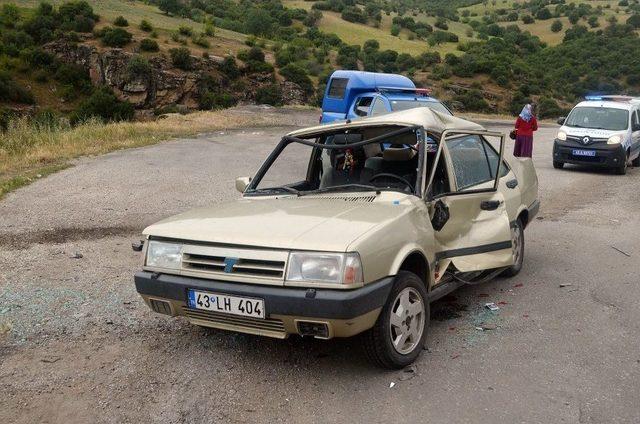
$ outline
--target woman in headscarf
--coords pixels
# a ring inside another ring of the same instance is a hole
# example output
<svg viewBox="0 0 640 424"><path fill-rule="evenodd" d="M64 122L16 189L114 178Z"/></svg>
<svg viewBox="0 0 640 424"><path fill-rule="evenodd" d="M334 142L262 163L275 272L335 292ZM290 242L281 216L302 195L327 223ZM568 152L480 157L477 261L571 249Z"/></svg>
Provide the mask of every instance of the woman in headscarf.
<svg viewBox="0 0 640 424"><path fill-rule="evenodd" d="M515 123L515 130L516 134L514 152L514 156L519 157L532 157L533 143L533 132L538 129L537 120L535 114L535 105L525 104Z"/></svg>

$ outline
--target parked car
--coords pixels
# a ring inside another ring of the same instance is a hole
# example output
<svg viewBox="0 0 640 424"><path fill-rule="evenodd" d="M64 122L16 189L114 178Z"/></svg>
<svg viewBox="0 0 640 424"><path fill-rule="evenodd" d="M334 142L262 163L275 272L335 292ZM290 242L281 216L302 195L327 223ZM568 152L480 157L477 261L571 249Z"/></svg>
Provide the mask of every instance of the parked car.
<svg viewBox="0 0 640 424"><path fill-rule="evenodd" d="M612 168L619 174L625 174L630 161L635 167L640 166L640 99L626 96L588 96L586 100L577 104L566 118L559 118L558 123L562 125L554 141L553 156L553 167L560 170L567 163Z"/></svg>
<svg viewBox="0 0 640 424"><path fill-rule="evenodd" d="M432 97L429 89L419 88L408 78L402 75L356 71L337 70L333 73L328 81L323 100L321 123L329 123L339 120L354 119L375 116L395 111L399 111L417 107L428 107L443 114L452 115L451 111L441 102Z"/></svg>
<svg viewBox="0 0 640 424"><path fill-rule="evenodd" d="M135 286L150 309L163 314L186 317L192 324L283 339L294 334L324 339L364 334L364 348L374 362L386 368L401 368L415 361L424 346L430 314L429 303L468 283L480 283L500 274L512 276L520 271L524 258L524 232L538 211L538 182L531 159L503 159L504 135L485 130L483 126L424 107L381 116L302 129L285 135L254 176L236 179L236 188L243 194L240 199L171 217L145 229L144 268L135 275Z"/></svg>

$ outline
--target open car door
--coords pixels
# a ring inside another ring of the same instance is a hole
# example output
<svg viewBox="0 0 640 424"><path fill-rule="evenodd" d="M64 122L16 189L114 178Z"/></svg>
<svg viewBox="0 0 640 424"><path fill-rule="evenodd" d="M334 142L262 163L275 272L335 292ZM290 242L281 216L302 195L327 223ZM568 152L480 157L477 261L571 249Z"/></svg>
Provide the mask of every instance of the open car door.
<svg viewBox="0 0 640 424"><path fill-rule="evenodd" d="M469 272L508 267L514 263L509 219L503 195L498 190L498 185L504 148L504 138L502 134L483 131L443 131L434 161L430 165L431 171L425 189L425 199L427 199L437 247L435 255L441 270L447 268L451 263L461 272ZM499 160L490 160L483 137L497 137L500 141ZM434 190L434 177L440 177L435 183L439 190Z"/></svg>

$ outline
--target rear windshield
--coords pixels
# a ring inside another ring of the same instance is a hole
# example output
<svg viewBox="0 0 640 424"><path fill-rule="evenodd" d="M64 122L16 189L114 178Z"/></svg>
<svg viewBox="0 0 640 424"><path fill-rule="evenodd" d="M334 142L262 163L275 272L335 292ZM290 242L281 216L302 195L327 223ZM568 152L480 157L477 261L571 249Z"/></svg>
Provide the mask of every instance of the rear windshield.
<svg viewBox="0 0 640 424"><path fill-rule="evenodd" d="M400 111L418 107L428 107L433 110L447 115L451 115L451 113L444 105L439 102L435 101L430 101L404 100L391 100L391 107L392 111Z"/></svg>
<svg viewBox="0 0 640 424"><path fill-rule="evenodd" d="M346 87L349 80L348 78L333 78L330 83L328 92L328 96L334 98L343 98L345 93Z"/></svg>
<svg viewBox="0 0 640 424"><path fill-rule="evenodd" d="M615 131L628 129L629 115L628 110L614 108L600 107L575 107L566 120L565 125L571 127L608 130Z"/></svg>

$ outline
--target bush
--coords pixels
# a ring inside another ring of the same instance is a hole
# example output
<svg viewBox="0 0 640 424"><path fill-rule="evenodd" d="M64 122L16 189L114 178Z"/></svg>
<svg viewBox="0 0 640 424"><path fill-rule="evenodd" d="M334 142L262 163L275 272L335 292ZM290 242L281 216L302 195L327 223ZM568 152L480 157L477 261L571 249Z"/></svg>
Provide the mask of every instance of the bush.
<svg viewBox="0 0 640 424"><path fill-rule="evenodd" d="M123 47L132 41L132 34L122 28L115 28L107 27L97 33L101 39L104 45L111 47Z"/></svg>
<svg viewBox="0 0 640 424"><path fill-rule="evenodd" d="M435 27L446 31L447 30L449 29L446 19L442 17L439 17L434 24Z"/></svg>
<svg viewBox="0 0 640 424"><path fill-rule="evenodd" d="M524 15L522 18L523 23L526 24L532 24L535 22L534 18L530 15Z"/></svg>
<svg viewBox="0 0 640 424"><path fill-rule="evenodd" d="M142 31L147 32L149 32L153 31L153 27L151 23L150 23L146 20L143 19L140 23L139 27Z"/></svg>
<svg viewBox="0 0 640 424"><path fill-rule="evenodd" d="M395 24L394 23L391 27L391 35L396 36L398 36L400 32L401 28L399 25Z"/></svg>
<svg viewBox="0 0 640 424"><path fill-rule="evenodd" d="M587 22L591 28L595 28L599 26L598 17L593 15L589 17Z"/></svg>
<svg viewBox="0 0 640 424"><path fill-rule="evenodd" d="M557 103L556 101L551 98L547 97L541 97L538 103L538 116L543 119L548 118L556 118L563 115L564 111Z"/></svg>
<svg viewBox="0 0 640 424"><path fill-rule="evenodd" d="M180 25L178 29L179 34L180 34L184 36L190 37L193 35L193 31L191 27L184 25Z"/></svg>
<svg viewBox="0 0 640 424"><path fill-rule="evenodd" d="M280 87L276 84L271 84L259 88L256 92L256 102L259 104L268 104L274 106L279 106L283 104L282 93Z"/></svg>
<svg viewBox="0 0 640 424"><path fill-rule="evenodd" d="M8 4L4 4L0 9L0 24L7 28L14 28L20 19L20 12L18 8L15 4L10 3Z"/></svg>
<svg viewBox="0 0 640 424"><path fill-rule="evenodd" d="M113 24L116 26L121 27L125 27L129 26L128 20L123 17L124 16L119 16L114 20Z"/></svg>
<svg viewBox="0 0 640 424"><path fill-rule="evenodd" d="M9 73L5 71L0 71L0 99L5 99L11 102L26 104L33 104L35 100L31 92L14 81Z"/></svg>
<svg viewBox="0 0 640 424"><path fill-rule="evenodd" d="M206 91L205 93L200 96L199 103L199 108L202 110L214 110L218 109L231 107L237 104L237 99L231 95L227 93L219 93L210 91Z"/></svg>
<svg viewBox="0 0 640 424"><path fill-rule="evenodd" d="M97 117L101 119L105 122L131 120L134 115L134 108L132 104L128 102L120 102L117 98L109 89L103 87L95 90L92 95L81 103L71 117L71 121L74 125L85 121L92 117Z"/></svg>
<svg viewBox="0 0 640 424"><path fill-rule="evenodd" d="M210 48L210 43L205 34L200 34L192 37L192 42L197 45L206 49Z"/></svg>
<svg viewBox="0 0 640 424"><path fill-rule="evenodd" d="M219 68L221 72L225 74L229 79L234 79L240 76L240 72L234 57L229 55L230 56L226 56Z"/></svg>
<svg viewBox="0 0 640 424"><path fill-rule="evenodd" d="M169 50L173 65L178 68L184 70L192 70L193 63L190 51L186 48L182 47L180 48L174 48Z"/></svg>
<svg viewBox="0 0 640 424"><path fill-rule="evenodd" d="M259 62L265 62L265 57L264 52L258 46L253 46L251 49L238 52L238 58L243 61L248 62L252 61Z"/></svg>
<svg viewBox="0 0 640 424"><path fill-rule="evenodd" d="M467 111L486 112L490 110L489 104L485 101L480 90L474 89L461 94L455 95L453 100L462 104L465 110Z"/></svg>
<svg viewBox="0 0 640 424"><path fill-rule="evenodd" d="M313 85L307 74L306 70L300 66L293 63L291 63L280 69L280 74L286 79L297 84L304 90L306 94L311 94L313 91Z"/></svg>
<svg viewBox="0 0 640 424"><path fill-rule="evenodd" d="M148 61L142 56L136 55L130 61L127 66L127 76L129 80L132 80L140 78L146 79L150 76L152 72L152 68Z"/></svg>
<svg viewBox="0 0 640 424"><path fill-rule="evenodd" d="M563 27L563 25L561 21L560 20L556 20L552 23L551 27L551 31L555 33L557 33L561 31Z"/></svg>
<svg viewBox="0 0 640 424"><path fill-rule="evenodd" d="M144 39L140 41L140 48L142 51L149 52L155 52L159 51L159 47L158 43L154 40L147 38Z"/></svg>
<svg viewBox="0 0 640 424"><path fill-rule="evenodd" d="M552 16L551 12L548 8L544 7L542 7L542 8L538 10L536 14L536 18L540 20L547 20L551 18L552 18Z"/></svg>
<svg viewBox="0 0 640 424"><path fill-rule="evenodd" d="M632 27L637 29L640 28L640 14L635 14L633 15L632 15L627 19L626 24L632 26Z"/></svg>
<svg viewBox="0 0 640 424"><path fill-rule="evenodd" d="M59 6L58 13L58 19L60 27L63 31L91 32L99 18L98 16L93 13L93 9L86 1L82 0L83 1L68 1Z"/></svg>

